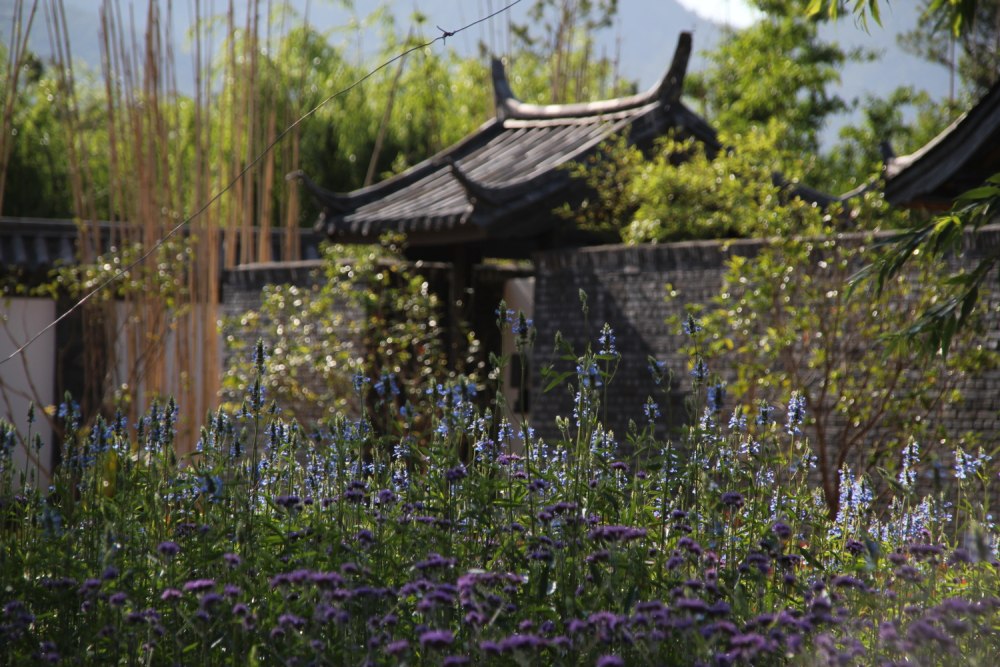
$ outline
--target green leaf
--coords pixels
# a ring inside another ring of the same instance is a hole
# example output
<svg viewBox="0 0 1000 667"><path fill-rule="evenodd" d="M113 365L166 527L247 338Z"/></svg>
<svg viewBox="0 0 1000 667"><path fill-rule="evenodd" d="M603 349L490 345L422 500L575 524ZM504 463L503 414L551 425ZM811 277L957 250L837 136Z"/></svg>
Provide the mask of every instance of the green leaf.
<svg viewBox="0 0 1000 667"><path fill-rule="evenodd" d="M1000 196L1000 187L992 185L988 185L975 188L962 193L957 199L959 201L971 201L988 199Z"/></svg>

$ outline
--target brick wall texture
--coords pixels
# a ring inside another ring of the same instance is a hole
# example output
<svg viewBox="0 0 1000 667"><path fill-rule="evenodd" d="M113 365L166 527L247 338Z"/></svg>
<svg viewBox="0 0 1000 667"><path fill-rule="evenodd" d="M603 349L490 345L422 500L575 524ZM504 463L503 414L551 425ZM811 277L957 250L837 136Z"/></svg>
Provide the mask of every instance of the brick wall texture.
<svg viewBox="0 0 1000 667"><path fill-rule="evenodd" d="M667 325L668 318L682 318L689 304L707 304L720 290L728 261L735 256L754 257L767 243L762 240L741 240L728 242L709 241L637 246L607 246L542 253L535 257L535 322L537 329L534 358L532 422L538 432L549 437L556 435L555 419L572 415L573 397L563 388L543 393L544 381L537 370L548 364L560 370L571 370L571 362L559 360L554 343L557 331L580 354L589 341L596 350L601 327L607 321L614 329L621 360L606 398L606 424L623 442L630 420L643 424L643 406L648 395L655 397L665 417L664 422L677 424L688 418L684 400L691 390L690 359L679 350L686 340L676 324ZM1000 368L976 369L957 381L964 400L937 416L942 430L953 435L975 432L989 452L1000 442ZM1000 226L991 226L966 236L963 252L949 260L952 268L962 265L970 268L985 254L1000 247ZM975 341L990 350L1000 351L1000 301L996 288L986 297L985 333ZM655 385L647 366L650 357L663 361L675 380L666 396L662 386ZM848 234L835 237L838 244L865 244L871 237ZM728 394L723 415L728 417L738 398ZM585 292L589 315L583 316L579 292ZM724 378L733 376L732 369L711 368ZM995 274L986 281L991 289L998 284ZM871 433L870 438L886 437L886 433Z"/></svg>

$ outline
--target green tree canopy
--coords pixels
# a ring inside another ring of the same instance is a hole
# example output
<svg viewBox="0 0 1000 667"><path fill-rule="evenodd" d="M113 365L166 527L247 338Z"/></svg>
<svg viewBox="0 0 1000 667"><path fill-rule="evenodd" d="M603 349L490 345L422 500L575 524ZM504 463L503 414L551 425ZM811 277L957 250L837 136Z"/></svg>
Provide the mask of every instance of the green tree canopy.
<svg viewBox="0 0 1000 667"><path fill-rule="evenodd" d="M830 117L849 108L848 102L829 91L830 85L839 81L839 70L847 62L860 58L862 54L846 51L835 44L823 41L818 34L818 23L791 12L788 2L771 2L760 5L769 12L764 19L745 29L729 33L717 49L707 53L708 68L689 77L688 93L701 102L704 114L716 127L732 135L740 135L755 127L766 127L772 119L784 123L784 136L778 138L776 146L782 153L796 155L817 155L820 147L820 133Z"/></svg>

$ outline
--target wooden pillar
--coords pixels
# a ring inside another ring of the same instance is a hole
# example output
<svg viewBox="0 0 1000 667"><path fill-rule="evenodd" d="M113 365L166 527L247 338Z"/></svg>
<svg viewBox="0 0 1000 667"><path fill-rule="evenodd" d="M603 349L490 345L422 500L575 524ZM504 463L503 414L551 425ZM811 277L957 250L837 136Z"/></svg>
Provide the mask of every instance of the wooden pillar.
<svg viewBox="0 0 1000 667"><path fill-rule="evenodd" d="M448 322L447 326L449 365L453 369L458 367L461 361L465 346L464 334L468 329L470 321L472 301L474 294L473 276L475 267L481 262L482 254L478 249L469 246L457 245L450 252L450 263L447 312Z"/></svg>

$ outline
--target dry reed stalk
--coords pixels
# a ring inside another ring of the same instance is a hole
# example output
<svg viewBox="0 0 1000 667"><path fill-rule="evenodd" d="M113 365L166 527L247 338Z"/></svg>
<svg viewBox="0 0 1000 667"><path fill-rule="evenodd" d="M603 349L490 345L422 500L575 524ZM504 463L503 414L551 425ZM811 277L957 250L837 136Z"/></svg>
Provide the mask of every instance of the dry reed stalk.
<svg viewBox="0 0 1000 667"><path fill-rule="evenodd" d="M4 89L7 93L0 120L0 212L2 214L7 171L8 171L12 145L13 118L21 70L26 59L28 38L38 9L38 0L33 0L26 19L23 0L15 0L12 10L12 19L10 45L7 55Z"/></svg>
<svg viewBox="0 0 1000 667"><path fill-rule="evenodd" d="M105 196L112 230L103 239L98 219L91 150L82 126L63 0L48 0L43 6L62 97L73 207L79 222L79 260L88 265L109 248L145 252L169 235L177 223L235 180L234 191L187 224L182 240L163 246L145 265L136 267L110 293L88 303L83 310L85 365L88 388L83 402L86 415L113 409L111 389L125 389L131 399L123 406L133 424L153 401L173 394L179 401L181 415L196 419L217 405L220 373L218 322L221 271L242 262L270 259L272 219L286 224L283 258L299 258L298 218L300 211L297 187L284 188L288 199L276 199L280 179L274 178L280 162L288 171L298 167L300 134L296 128L285 145L238 178L246 165L278 136L279 127L290 125L301 110L270 103L261 87L259 0L249 3L242 36L237 38L237 3L229 0L225 17L228 39L222 67L222 87L217 94L209 63L212 56L212 29L205 29L202 0L194 0L195 87L189 121L181 107L171 29L173 18L171 0L162 14L157 0L147 0L145 25L140 33L131 6L126 19L119 0L103 0L100 6L101 88L107 136L108 191ZM197 435L194 422L180 422L176 441L179 455L192 451ZM13 107L5 100L3 122L9 125Z"/></svg>
<svg viewBox="0 0 1000 667"><path fill-rule="evenodd" d="M50 0L44 7L44 11L62 108L62 127L66 134L67 161L71 194L78 232L78 255L83 262L89 263L95 260L100 251L101 233L97 220L94 180L91 171L91 157L85 141L76 81L72 63L72 53L65 10L61 0ZM108 304L95 301L85 305L81 310L81 334L84 353L82 361L84 382L82 396L78 397L85 412L93 414L101 406L107 375L108 360L113 358L113 315Z"/></svg>
<svg viewBox="0 0 1000 667"><path fill-rule="evenodd" d="M299 232L300 205L299 198L299 187L285 187L286 210L285 215L285 237L282 260L291 261L301 257L301 236ZM291 165L291 170L297 169L299 164L300 144L300 129L296 127L291 134L289 141L286 145L286 155L287 163Z"/></svg>
<svg viewBox="0 0 1000 667"><path fill-rule="evenodd" d="M390 89L385 109L383 114L373 148L366 175L363 184L366 188L374 183L376 168L391 117L396 95L404 70L406 55L400 58ZM413 37L412 28L407 36L406 45L408 46Z"/></svg>
<svg viewBox="0 0 1000 667"><path fill-rule="evenodd" d="M219 228L218 207L211 207L192 223L192 235L203 241L196 244L195 263L200 269L188 273L188 289L195 309L188 321L188 335L190 340L201 341L201 369L207 369L200 382L194 383L198 390L196 401L204 409L216 406L219 387L219 374L207 371L219 368L217 329L215 323L218 317L221 235ZM219 186L220 178L212 174L211 148L212 144L211 123L212 75L204 76L207 66L205 53L212 54L211 42L206 46L204 40L210 39L210 33L205 35L201 1L195 0L193 33L195 53L194 64L194 77L195 81L193 119L195 172L194 195L195 206L211 197L211 185Z"/></svg>

